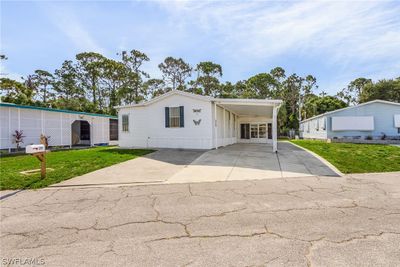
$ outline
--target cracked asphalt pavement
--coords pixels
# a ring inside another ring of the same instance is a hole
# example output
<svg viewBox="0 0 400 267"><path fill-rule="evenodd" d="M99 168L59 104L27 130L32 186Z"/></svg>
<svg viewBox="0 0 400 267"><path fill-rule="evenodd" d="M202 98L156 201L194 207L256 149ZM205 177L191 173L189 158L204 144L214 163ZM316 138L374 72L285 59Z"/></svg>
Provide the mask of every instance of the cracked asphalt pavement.
<svg viewBox="0 0 400 267"><path fill-rule="evenodd" d="M73 188L30 190L18 193L1 201L1 259L24 258L41 258L47 266L240 266L400 266L400 173L383 174L353 175L342 177L312 177L207 183L158 185L103 188Z"/></svg>

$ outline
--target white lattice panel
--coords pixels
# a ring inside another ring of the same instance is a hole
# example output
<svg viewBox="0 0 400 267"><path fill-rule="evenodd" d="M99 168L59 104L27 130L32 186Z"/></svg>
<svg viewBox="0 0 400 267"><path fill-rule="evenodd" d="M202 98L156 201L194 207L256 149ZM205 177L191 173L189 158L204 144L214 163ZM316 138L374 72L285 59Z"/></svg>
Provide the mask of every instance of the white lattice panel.
<svg viewBox="0 0 400 267"><path fill-rule="evenodd" d="M100 117L96 117L92 119L91 129L93 132L92 136L93 138L93 144L97 144L102 142L101 139L102 134L101 125L102 120Z"/></svg>
<svg viewBox="0 0 400 267"><path fill-rule="evenodd" d="M70 145L71 143L71 125L72 123L70 118L73 117L69 114L62 114L62 129L61 133L62 139L62 145Z"/></svg>
<svg viewBox="0 0 400 267"><path fill-rule="evenodd" d="M0 107L0 148L7 148L11 146L10 140L11 130L10 132L9 121L9 108L4 107Z"/></svg>
<svg viewBox="0 0 400 267"><path fill-rule="evenodd" d="M12 136L16 130L22 130L25 136L23 146L31 144L36 144L40 142L40 135L43 134L50 136L49 141L49 146L63 146L71 144L71 137L72 123L77 120L87 120L91 126L91 132L92 144L109 143L109 118L104 117L49 111L30 109L1 107L0 120L0 146L2 149L9 148L15 148L16 146L13 142L14 138Z"/></svg>
<svg viewBox="0 0 400 267"><path fill-rule="evenodd" d="M9 127L9 108L1 107L0 110L0 138L2 139L7 138L5 139L9 139L10 130Z"/></svg>
<svg viewBox="0 0 400 267"><path fill-rule="evenodd" d="M24 141L24 146L32 144L36 144L40 143L40 136L42 132L41 117L41 111L37 110L25 109L20 109L20 128L23 132L25 136Z"/></svg>
<svg viewBox="0 0 400 267"><path fill-rule="evenodd" d="M103 118L103 126L104 124L103 132L104 134L103 139L103 143L109 143L110 137L109 138L110 130L110 124L109 120L111 119L108 118Z"/></svg>

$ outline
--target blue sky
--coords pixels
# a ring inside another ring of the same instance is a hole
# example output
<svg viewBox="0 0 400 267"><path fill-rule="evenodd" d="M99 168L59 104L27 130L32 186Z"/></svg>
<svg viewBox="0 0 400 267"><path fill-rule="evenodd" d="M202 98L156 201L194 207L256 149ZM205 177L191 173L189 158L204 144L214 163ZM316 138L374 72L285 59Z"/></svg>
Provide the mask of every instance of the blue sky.
<svg viewBox="0 0 400 267"><path fill-rule="evenodd" d="M400 77L400 1L192 1L2 1L1 3L1 53L7 55L8 59L1 67L1 73L6 73L12 78L28 75L36 69L55 70L66 59L73 59L76 53L87 51L97 51L108 57L118 59L116 53L122 50L136 49L146 53L152 60L143 67L155 78L160 77L157 65L167 56L181 57L192 65L202 61L213 61L222 65L224 74L223 79L234 82L271 69L276 66L280 66L290 73L294 72L300 75L312 74L317 77L320 90L333 94L348 84L351 80L362 76L375 79Z"/></svg>

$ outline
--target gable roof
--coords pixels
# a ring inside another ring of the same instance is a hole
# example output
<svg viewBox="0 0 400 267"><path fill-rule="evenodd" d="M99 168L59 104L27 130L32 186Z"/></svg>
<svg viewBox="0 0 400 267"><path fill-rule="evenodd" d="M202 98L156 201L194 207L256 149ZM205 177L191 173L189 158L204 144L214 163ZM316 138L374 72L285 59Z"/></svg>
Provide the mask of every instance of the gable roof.
<svg viewBox="0 0 400 267"><path fill-rule="evenodd" d="M192 98L197 100L209 102L214 101L218 103L223 103L225 104L230 103L235 104L233 103L244 104L264 104L268 103L273 104L281 104L283 100L273 99L251 99L229 98L216 98L209 96L205 96L178 90L172 90L164 94L156 97L148 101L144 101L140 103L121 106L117 106L114 108L118 109L134 107L138 107L147 106L162 100L170 96L175 95L179 95Z"/></svg>
<svg viewBox="0 0 400 267"><path fill-rule="evenodd" d="M118 109L134 107L147 106L162 100L170 96L175 95L179 95L203 101L210 101L213 99L212 97L195 94L182 91L178 90L171 90L171 91L156 97L150 100L141 102L140 103L125 105L121 106L117 106L114 108Z"/></svg>
<svg viewBox="0 0 400 267"><path fill-rule="evenodd" d="M382 100L376 99L378 100L375 100L363 103L355 106L351 106L344 108L339 109L321 114L301 121L300 123L308 121L321 117L328 115L333 114L340 111L356 108L367 105L375 103L379 103L386 104L396 105L400 106L400 103Z"/></svg>
<svg viewBox="0 0 400 267"><path fill-rule="evenodd" d="M18 108L27 109L40 110L54 112L59 112L63 113L76 114L92 116L105 117L117 119L119 117L110 115L82 112L69 110L57 109L42 107L34 106L22 105L11 103L2 102L0 105L2 107L7 107Z"/></svg>

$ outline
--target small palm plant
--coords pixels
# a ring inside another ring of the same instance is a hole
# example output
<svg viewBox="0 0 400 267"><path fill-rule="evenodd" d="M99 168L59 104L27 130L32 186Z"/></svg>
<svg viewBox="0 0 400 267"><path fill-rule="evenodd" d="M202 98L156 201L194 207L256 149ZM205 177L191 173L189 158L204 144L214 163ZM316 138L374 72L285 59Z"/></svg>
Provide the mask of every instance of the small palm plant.
<svg viewBox="0 0 400 267"><path fill-rule="evenodd" d="M23 139L25 136L23 135L23 131L15 130L15 134L13 134L14 139L14 143L15 141L17 148L17 152L20 148L21 143L23 143Z"/></svg>

